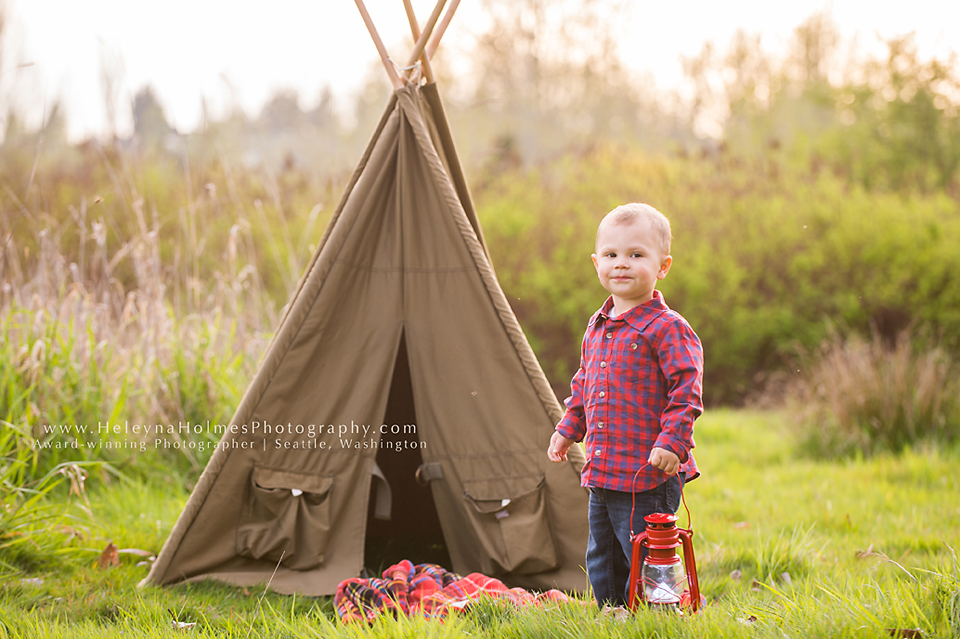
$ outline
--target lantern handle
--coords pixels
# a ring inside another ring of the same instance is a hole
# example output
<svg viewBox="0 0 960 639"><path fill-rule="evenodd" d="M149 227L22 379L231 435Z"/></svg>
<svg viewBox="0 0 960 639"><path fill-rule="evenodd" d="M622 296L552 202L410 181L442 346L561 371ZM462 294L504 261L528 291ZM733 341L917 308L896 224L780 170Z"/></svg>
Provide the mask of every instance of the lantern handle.
<svg viewBox="0 0 960 639"><path fill-rule="evenodd" d="M637 470L631 483L632 506L630 520L630 534L631 540L635 535L633 528L636 500L635 483L641 471L651 464L647 462ZM686 503L684 494L685 482L681 483L681 501L687 515L688 521L687 529L692 535L692 519L689 508Z"/></svg>

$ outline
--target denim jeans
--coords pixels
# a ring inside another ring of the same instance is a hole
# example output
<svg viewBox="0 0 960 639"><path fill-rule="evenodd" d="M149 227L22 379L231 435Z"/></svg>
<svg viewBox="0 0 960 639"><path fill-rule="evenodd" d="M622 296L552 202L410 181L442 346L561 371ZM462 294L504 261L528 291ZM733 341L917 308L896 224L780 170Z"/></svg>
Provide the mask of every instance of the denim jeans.
<svg viewBox="0 0 960 639"><path fill-rule="evenodd" d="M632 545L630 541L630 517L633 504L633 493L616 491L592 487L590 493L588 516L589 524L589 534L586 558L586 568L598 605L626 606L627 602ZM646 529L645 516L658 512L675 514L679 506L684 479L682 473L670 478L662 484L650 490L636 493L636 506L633 518L633 533L640 533Z"/></svg>

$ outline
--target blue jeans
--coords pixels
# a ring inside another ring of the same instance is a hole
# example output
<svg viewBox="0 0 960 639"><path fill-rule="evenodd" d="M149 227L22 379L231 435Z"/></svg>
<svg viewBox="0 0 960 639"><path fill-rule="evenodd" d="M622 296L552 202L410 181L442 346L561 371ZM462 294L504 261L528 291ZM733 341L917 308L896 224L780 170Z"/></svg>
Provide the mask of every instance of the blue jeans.
<svg viewBox="0 0 960 639"><path fill-rule="evenodd" d="M630 518L634 494L593 487L590 491L588 516L589 524L589 534L586 558L586 568L598 605L626 606L627 602L632 545L630 541ZM678 474L657 487L647 491L636 493L636 506L633 519L633 533L640 533L646 529L645 516L658 512L675 514L680 504L681 494L684 481L683 474Z"/></svg>

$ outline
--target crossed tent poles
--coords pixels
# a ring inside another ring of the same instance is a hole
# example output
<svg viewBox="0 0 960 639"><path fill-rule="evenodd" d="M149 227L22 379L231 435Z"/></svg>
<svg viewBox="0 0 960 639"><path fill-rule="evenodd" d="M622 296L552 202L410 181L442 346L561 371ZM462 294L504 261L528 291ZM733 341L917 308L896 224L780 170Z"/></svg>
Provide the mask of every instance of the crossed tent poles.
<svg viewBox="0 0 960 639"><path fill-rule="evenodd" d="M357 6L377 49L394 89L399 89L406 85L418 83L421 77L429 83L435 82L430 62L461 0L452 0L445 14L440 18L447 0L438 0L422 32L410 0L403 0L412 35L416 43L406 65L402 67L398 66L389 55L362 0L355 0Z"/></svg>

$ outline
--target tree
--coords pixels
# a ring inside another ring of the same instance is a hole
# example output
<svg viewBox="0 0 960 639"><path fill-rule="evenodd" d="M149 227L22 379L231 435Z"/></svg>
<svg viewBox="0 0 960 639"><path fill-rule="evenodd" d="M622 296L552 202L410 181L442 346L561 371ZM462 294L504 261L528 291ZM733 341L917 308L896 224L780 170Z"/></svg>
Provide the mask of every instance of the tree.
<svg viewBox="0 0 960 639"><path fill-rule="evenodd" d="M618 51L615 27L626 3L595 0L485 0L484 7L490 21L487 29L478 36L472 53L475 85L465 92L471 99L452 108L470 109L471 128L467 137L457 134L462 146L470 147L468 136L494 142L494 150L502 157L510 155L524 162L534 162L572 148L586 148L603 139L662 148L685 132L667 111L650 78L635 78L623 65Z"/></svg>
<svg viewBox="0 0 960 639"><path fill-rule="evenodd" d="M175 132L166 119L163 109L154 93L152 87L148 85L143 88L135 95L132 106L134 126L134 134L138 143L143 149L156 150L165 140L168 135Z"/></svg>

